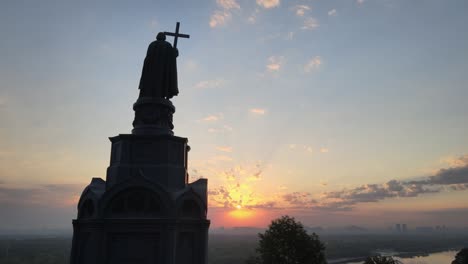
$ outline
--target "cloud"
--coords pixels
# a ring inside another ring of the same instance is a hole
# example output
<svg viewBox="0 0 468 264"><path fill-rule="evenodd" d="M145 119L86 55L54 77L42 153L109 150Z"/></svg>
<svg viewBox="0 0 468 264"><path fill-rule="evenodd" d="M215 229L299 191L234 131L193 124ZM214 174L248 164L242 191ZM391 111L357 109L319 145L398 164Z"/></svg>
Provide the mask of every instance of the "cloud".
<svg viewBox="0 0 468 264"><path fill-rule="evenodd" d="M468 165L463 167L458 167L443 169L439 170L434 176L430 176L426 181L422 181L420 182L432 185L439 185L462 184L468 184Z"/></svg>
<svg viewBox="0 0 468 264"><path fill-rule="evenodd" d="M268 63L266 66L267 70L271 72L279 71L281 67L284 62L284 57L282 56L270 56L268 59Z"/></svg>
<svg viewBox="0 0 468 264"><path fill-rule="evenodd" d="M366 202L377 202L386 198L403 197L415 197L421 194L439 192L439 189L431 189L419 184L409 184L395 180L392 180L384 184L367 184L357 187L340 191L328 192L324 194L324 199L340 199L340 202L350 205Z"/></svg>
<svg viewBox="0 0 468 264"><path fill-rule="evenodd" d="M402 198L409 197L415 197L422 194L437 193L444 191L463 191L468 189L468 165L465 166L440 169L436 174L421 179L406 181L391 180L384 184L366 184L354 188L322 193L321 202L330 208L351 207L359 203L378 202L385 199L398 197Z"/></svg>
<svg viewBox="0 0 468 264"><path fill-rule="evenodd" d="M233 9L240 9L240 5L238 4L236 0L216 0L217 5L221 7L226 10Z"/></svg>
<svg viewBox="0 0 468 264"><path fill-rule="evenodd" d="M256 0L256 3L264 8L268 9L276 7L280 5L280 0Z"/></svg>
<svg viewBox="0 0 468 264"><path fill-rule="evenodd" d="M455 185L451 185L450 188L455 191L461 191L468 190L468 184L453 184Z"/></svg>
<svg viewBox="0 0 468 264"><path fill-rule="evenodd" d="M209 24L211 28L213 28L225 25L228 21L230 21L232 17L231 10L236 9L240 9L240 5L238 4L236 0L218 0L216 1L217 5L223 10L218 10L214 11L210 18Z"/></svg>
<svg viewBox="0 0 468 264"><path fill-rule="evenodd" d="M307 192L291 192L293 193L288 193L283 195L282 197L284 201L285 201L290 205L291 205L295 207L310 207L314 201L311 197L311 194Z"/></svg>
<svg viewBox="0 0 468 264"><path fill-rule="evenodd" d="M257 16L259 12L259 9L257 8L255 8L255 10L248 18L248 20L247 18L248 23L253 24L255 24L257 20Z"/></svg>
<svg viewBox="0 0 468 264"><path fill-rule="evenodd" d="M249 110L249 112L255 115L265 115L267 111L266 109L260 108L253 108Z"/></svg>
<svg viewBox="0 0 468 264"><path fill-rule="evenodd" d="M207 80L201 81L194 85L194 88L199 89L211 89L218 88L222 87L225 83L226 82L222 79L215 79L211 80Z"/></svg>
<svg viewBox="0 0 468 264"><path fill-rule="evenodd" d="M302 29L307 30L313 30L319 27L319 25L318 20L312 17L308 17L310 18L305 19L303 24Z"/></svg>
<svg viewBox="0 0 468 264"><path fill-rule="evenodd" d="M442 159L442 162L446 164L451 167L462 167L468 165L468 155L463 155L465 156L454 157L450 157Z"/></svg>
<svg viewBox="0 0 468 264"><path fill-rule="evenodd" d="M364 0L356 0L356 3L360 5L364 3L366 1Z"/></svg>
<svg viewBox="0 0 468 264"><path fill-rule="evenodd" d="M290 150L297 150L306 152L310 153L314 153L315 152L314 147L307 145L287 144L289 145L287 145ZM328 149L324 148L320 148L318 151L322 152L320 153L324 153L328 152Z"/></svg>
<svg viewBox="0 0 468 264"><path fill-rule="evenodd" d="M219 114L212 114L205 117L200 120L200 121L205 122L215 122L223 119L224 117L225 116L221 113L217 113Z"/></svg>
<svg viewBox="0 0 468 264"><path fill-rule="evenodd" d="M231 18L232 17L230 12L225 11L221 11L217 10L219 11L215 11L211 16L209 23L210 27L213 28L225 25Z"/></svg>
<svg viewBox="0 0 468 264"><path fill-rule="evenodd" d="M255 162L255 163L244 165L239 165L223 170L212 170L212 169L205 173L210 179L216 179L223 182L216 187L209 189L209 201L210 207L223 207L229 209L233 209L239 205L243 208L253 209L256 208L272 208L275 204L274 200L263 198L256 190L254 182L259 181L262 177L264 167L261 162Z"/></svg>
<svg viewBox="0 0 468 264"><path fill-rule="evenodd" d="M292 9L294 9L297 16L304 16L305 12L310 10L311 8L309 6L305 5L297 5Z"/></svg>
<svg viewBox="0 0 468 264"><path fill-rule="evenodd" d="M231 126L227 125L223 125L222 127L214 128L209 128L208 131L210 133L223 133L230 132L234 129Z"/></svg>
<svg viewBox="0 0 468 264"><path fill-rule="evenodd" d="M328 16L336 16L337 14L337 13L336 9L331 9L333 10L328 11Z"/></svg>
<svg viewBox="0 0 468 264"><path fill-rule="evenodd" d="M216 149L220 151L225 152L231 153L232 151L232 147L228 146L217 146Z"/></svg>
<svg viewBox="0 0 468 264"><path fill-rule="evenodd" d="M232 209L239 204L244 208L254 209L258 208L276 210L280 209L303 210L310 212L332 212L351 211L360 203L376 203L388 199L416 197L420 195L454 191L468 191L468 165L441 169L432 175L422 178L404 181L394 179L380 184L366 184L335 191L328 191L314 195L310 192L304 191L291 191L284 193L287 188L279 188L276 193L262 194L257 191L252 181L262 180L263 166L258 164L254 166L237 166L230 169L215 173L215 178L224 179L224 184L216 188L210 190L210 199L214 198L210 206ZM289 144L288 148L308 150L306 145ZM455 164L459 164L466 160L466 156L461 156ZM320 182L321 186L328 186L326 182ZM321 152L325 152L322 147Z"/></svg>
<svg viewBox="0 0 468 264"><path fill-rule="evenodd" d="M252 204L254 205L249 205L245 206L245 208L250 209L273 209L277 208L277 202L275 201L266 201L268 202L263 202Z"/></svg>
<svg viewBox="0 0 468 264"><path fill-rule="evenodd" d="M309 60L304 67L304 71L307 73L309 73L313 71L318 69L321 66L322 62L321 57L319 56L315 56L315 57Z"/></svg>

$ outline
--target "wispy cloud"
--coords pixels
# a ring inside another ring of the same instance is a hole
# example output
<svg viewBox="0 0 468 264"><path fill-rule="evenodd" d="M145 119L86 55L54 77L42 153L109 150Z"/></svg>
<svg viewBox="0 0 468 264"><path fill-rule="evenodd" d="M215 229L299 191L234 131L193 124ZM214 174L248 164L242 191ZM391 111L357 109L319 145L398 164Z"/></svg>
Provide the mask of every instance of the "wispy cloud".
<svg viewBox="0 0 468 264"><path fill-rule="evenodd" d="M309 60L304 67L304 71L307 73L309 73L317 69L321 66L322 62L321 57L319 56L315 56L315 57Z"/></svg>
<svg viewBox="0 0 468 264"><path fill-rule="evenodd" d="M213 89L222 87L225 83L225 80L221 79L215 79L211 80L207 80L201 81L195 84L194 87L194 88L199 89Z"/></svg>
<svg viewBox="0 0 468 264"><path fill-rule="evenodd" d="M268 63L266 66L267 70L271 72L279 71L281 68L284 62L284 57L282 56L272 56L268 58Z"/></svg>
<svg viewBox="0 0 468 264"><path fill-rule="evenodd" d="M223 125L223 126L215 128L209 128L207 131L210 133L215 133L213 134L219 133L223 133L230 132L234 129L231 126L227 125Z"/></svg>
<svg viewBox="0 0 468 264"><path fill-rule="evenodd" d="M216 149L222 152L226 152L231 153L232 151L232 147L228 146L217 146Z"/></svg>
<svg viewBox="0 0 468 264"><path fill-rule="evenodd" d="M360 5L364 3L366 1L364 0L356 0L356 3Z"/></svg>
<svg viewBox="0 0 468 264"><path fill-rule="evenodd" d="M210 27L213 28L225 25L232 17L231 13L226 11L218 11L220 10L216 11L211 15L209 23Z"/></svg>
<svg viewBox="0 0 468 264"><path fill-rule="evenodd" d="M260 12L258 8L255 8L254 12L248 17L248 20L247 18L248 23L253 24L255 24L257 20L257 16L259 12Z"/></svg>
<svg viewBox="0 0 468 264"><path fill-rule="evenodd" d="M254 164L233 167L225 170L212 172L212 176L223 180L223 184L217 187L210 188L209 192L210 206L215 207L223 207L229 209L233 209L239 206L250 209L259 208L271 208L275 206L275 202L269 199L263 198L261 194L255 191L254 184L251 183L262 179L263 169L262 163L258 162Z"/></svg>
<svg viewBox="0 0 468 264"><path fill-rule="evenodd" d="M333 10L328 11L328 16L336 16L337 14L337 13L336 9L331 9Z"/></svg>
<svg viewBox="0 0 468 264"><path fill-rule="evenodd" d="M304 16L304 15L307 11L311 10L310 6L306 5L297 5L295 6L294 6L293 10L294 10L297 16Z"/></svg>
<svg viewBox="0 0 468 264"><path fill-rule="evenodd" d="M288 143L288 148L291 150L297 150L304 151L309 153L313 153L314 152L314 148L310 146L306 145L289 144Z"/></svg>
<svg viewBox="0 0 468 264"><path fill-rule="evenodd" d="M249 111L251 114L259 116L264 115L266 114L267 110L262 108L251 108Z"/></svg>
<svg viewBox="0 0 468 264"><path fill-rule="evenodd" d="M216 0L217 5L221 7L226 10L235 9L240 9L240 5L238 4L236 0Z"/></svg>
<svg viewBox="0 0 468 264"><path fill-rule="evenodd" d="M211 16L210 19L209 24L211 28L214 28L219 27L224 25L229 21L231 20L232 16L231 10L236 9L240 9L240 5L238 4L236 0L217 0L216 2L218 7L223 10L215 10Z"/></svg>
<svg viewBox="0 0 468 264"><path fill-rule="evenodd" d="M306 207L304 206L310 207L312 203L316 203L314 202L316 201L311 198L311 194L307 192L291 192L293 193L289 193L282 195L283 200L294 207Z"/></svg>
<svg viewBox="0 0 468 264"><path fill-rule="evenodd" d="M267 9L276 7L280 5L280 0L256 0L256 3L260 6Z"/></svg>
<svg viewBox="0 0 468 264"><path fill-rule="evenodd" d="M205 122L215 122L223 119L224 117L223 113L219 113L215 114L212 114L205 117L200 120L200 121Z"/></svg>
<svg viewBox="0 0 468 264"><path fill-rule="evenodd" d="M302 29L307 30L313 30L319 27L319 23L318 20L312 17L308 17L310 18L305 19L303 24Z"/></svg>
<svg viewBox="0 0 468 264"><path fill-rule="evenodd" d="M329 151L329 149L327 148L320 148L320 152L323 153L328 153Z"/></svg>

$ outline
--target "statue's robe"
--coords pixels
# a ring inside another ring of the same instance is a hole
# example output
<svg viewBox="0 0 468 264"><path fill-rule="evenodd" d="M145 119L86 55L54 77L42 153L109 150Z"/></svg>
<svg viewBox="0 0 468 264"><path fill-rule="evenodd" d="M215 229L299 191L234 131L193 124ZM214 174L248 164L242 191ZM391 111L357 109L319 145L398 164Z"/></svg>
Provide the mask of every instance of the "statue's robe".
<svg viewBox="0 0 468 264"><path fill-rule="evenodd" d="M159 98L165 98L169 99L178 94L177 71L176 58L178 55L178 50L169 43L162 38L158 36L158 39L149 45L143 68L139 86L140 92L140 97Z"/></svg>

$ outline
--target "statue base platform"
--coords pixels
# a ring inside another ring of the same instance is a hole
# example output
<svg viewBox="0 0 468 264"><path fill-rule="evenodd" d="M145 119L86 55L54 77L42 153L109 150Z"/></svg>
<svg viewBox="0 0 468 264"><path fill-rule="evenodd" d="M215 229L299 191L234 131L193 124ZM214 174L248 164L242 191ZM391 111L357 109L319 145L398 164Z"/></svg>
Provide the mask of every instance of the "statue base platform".
<svg viewBox="0 0 468 264"><path fill-rule="evenodd" d="M207 241L210 222L207 218L207 179L202 179L192 182L188 182L187 158L190 147L186 144L188 139L165 134L156 134L152 129L150 134L123 134L110 138L112 145L110 164L108 168L106 181L99 178L93 178L90 184L84 189L78 204L78 216L73 222L74 231L70 264L100 264L104 263L119 264L206 264ZM156 102L157 107L171 107ZM147 102L143 102L142 106L147 106ZM155 102L149 102L151 108Z"/></svg>
<svg viewBox="0 0 468 264"><path fill-rule="evenodd" d="M137 101L133 106L135 113L135 118L133 122L133 127L132 134L143 135L173 135L173 115L175 112L175 108L171 101L167 99L162 98L140 97Z"/></svg>

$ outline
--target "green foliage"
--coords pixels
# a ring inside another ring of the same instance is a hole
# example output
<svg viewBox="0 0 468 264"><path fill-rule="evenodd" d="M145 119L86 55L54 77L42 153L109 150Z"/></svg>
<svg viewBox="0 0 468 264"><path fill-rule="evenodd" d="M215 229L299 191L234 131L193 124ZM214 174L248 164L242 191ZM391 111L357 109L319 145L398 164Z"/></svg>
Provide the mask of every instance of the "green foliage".
<svg viewBox="0 0 468 264"><path fill-rule="evenodd" d="M369 257L365 260L364 264L401 264L403 263L399 261L394 259L393 257L387 256L371 256L373 257Z"/></svg>
<svg viewBox="0 0 468 264"><path fill-rule="evenodd" d="M452 262L452 264L468 264L468 248L463 248L456 254L455 258Z"/></svg>
<svg viewBox="0 0 468 264"><path fill-rule="evenodd" d="M247 263L251 264L255 263L266 264L327 264L324 251L325 251L325 246L319 239L318 235L314 233L311 235L307 234L303 226L300 222L296 222L294 218L287 216L283 216L280 218L272 221L269 227L264 234L259 234L259 245L257 249L258 256L249 258Z"/></svg>

